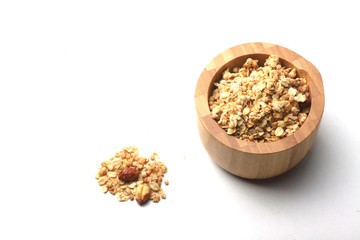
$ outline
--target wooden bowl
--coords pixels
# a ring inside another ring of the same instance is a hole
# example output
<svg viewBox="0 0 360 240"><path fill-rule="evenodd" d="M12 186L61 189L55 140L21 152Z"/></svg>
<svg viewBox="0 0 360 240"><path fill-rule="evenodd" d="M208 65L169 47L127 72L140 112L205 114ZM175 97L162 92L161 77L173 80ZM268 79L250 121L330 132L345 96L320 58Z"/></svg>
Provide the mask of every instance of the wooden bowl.
<svg viewBox="0 0 360 240"><path fill-rule="evenodd" d="M197 116L199 134L203 144L212 159L220 166L224 169L233 174L244 178L253 179L263 179L273 177L286 172L298 164L310 149L315 139L324 108L325 99L323 85L321 75L314 65L296 53L286 48L277 45L266 43L248 43L233 47L216 56L204 69L197 83L195 94L195 101ZM272 142L261 143L244 141L229 135L223 130L211 116L208 100L211 93L214 88L214 82L219 81L225 68L239 67L250 57L259 61L259 66L263 66L266 58L272 54L279 56L282 65L286 67L295 67L299 76L307 79L309 87L311 100L311 108L307 119L303 125L291 135L280 140Z"/></svg>

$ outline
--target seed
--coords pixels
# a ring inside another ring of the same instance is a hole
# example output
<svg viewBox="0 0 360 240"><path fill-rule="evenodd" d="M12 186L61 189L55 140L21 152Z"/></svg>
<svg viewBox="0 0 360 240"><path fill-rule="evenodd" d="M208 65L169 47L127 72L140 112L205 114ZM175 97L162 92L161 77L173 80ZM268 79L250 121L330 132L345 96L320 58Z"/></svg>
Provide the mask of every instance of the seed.
<svg viewBox="0 0 360 240"><path fill-rule="evenodd" d="M159 183L153 182L150 183L150 188L154 191L156 192L159 191L160 188L158 184Z"/></svg>
<svg viewBox="0 0 360 240"><path fill-rule="evenodd" d="M278 127L275 131L275 136L279 137L283 135L284 131L282 127Z"/></svg>

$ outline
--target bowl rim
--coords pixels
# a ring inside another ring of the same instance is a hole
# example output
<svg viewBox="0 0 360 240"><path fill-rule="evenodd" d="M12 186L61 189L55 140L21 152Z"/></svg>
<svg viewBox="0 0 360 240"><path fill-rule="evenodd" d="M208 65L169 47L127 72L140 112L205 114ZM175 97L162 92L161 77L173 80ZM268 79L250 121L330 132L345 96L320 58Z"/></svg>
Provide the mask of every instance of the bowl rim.
<svg viewBox="0 0 360 240"><path fill-rule="evenodd" d="M287 150L296 146L307 139L313 131L316 131L323 114L325 103L324 89L321 75L315 66L303 57L289 49L275 44L259 42L252 42L239 45L232 47L217 55L203 70L198 80L195 91L195 104L197 116L200 122L207 132L212 135L215 139L228 147L245 153L258 154L271 154ZM291 135L277 141L261 143L245 141L229 135L212 119L208 103L209 95L209 90L214 80L214 78L224 65L236 59L246 55L255 55L264 54L268 55L273 54L293 65L299 70L305 71L308 75L310 79L309 88L311 92L311 107L307 119L302 126Z"/></svg>

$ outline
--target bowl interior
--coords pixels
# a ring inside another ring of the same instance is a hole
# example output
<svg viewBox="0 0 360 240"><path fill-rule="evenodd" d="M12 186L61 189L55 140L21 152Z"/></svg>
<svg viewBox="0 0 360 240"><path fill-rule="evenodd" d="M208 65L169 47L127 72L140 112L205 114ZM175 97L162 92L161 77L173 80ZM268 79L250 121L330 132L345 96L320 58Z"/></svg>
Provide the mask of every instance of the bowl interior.
<svg viewBox="0 0 360 240"><path fill-rule="evenodd" d="M267 54L262 54L259 53L255 54L249 54L240 56L231 60L227 62L219 68L212 78L209 87L208 85L207 98L207 105L209 108L208 100L215 87L214 83L220 81L222 77L222 74L228 67L231 71L233 67L241 67L245 63L248 58L251 58L258 61L258 66L264 66L265 60L271 55ZM283 67L288 68L295 68L297 72L297 76L295 77L305 78L307 82L309 88L310 98L310 103L300 103L299 105L301 109L309 107L311 111L311 89L310 85L311 79L310 74L306 71L299 68L293 64L283 58L279 57L280 62ZM283 142L287 140L291 135L282 139L272 142L259 143L255 142L251 142L251 144L261 145L262 144L272 145L276 144L280 141ZM232 136L226 134L227 137L236 139L236 141L240 142L244 141L239 139ZM309 116L304 123L296 132L300 131L303 125L309 120ZM220 126L216 126L220 129L225 132Z"/></svg>
<svg viewBox="0 0 360 240"><path fill-rule="evenodd" d="M215 88L214 82L215 83L220 81L222 77L222 74L228 67L231 71L233 67L241 67L245 63L248 58L251 58L255 60L258 60L258 65L263 67L266 60L270 55L268 54L250 54L246 55L243 55L236 58L224 64L215 74L211 82L207 93L209 98L212 92ZM298 68L291 63L284 59L280 58L280 63L286 68L296 68L297 70L297 77L304 78L307 80L307 81L308 86L311 80L310 74L308 73L304 70ZM309 85L310 98L311 100L311 89Z"/></svg>

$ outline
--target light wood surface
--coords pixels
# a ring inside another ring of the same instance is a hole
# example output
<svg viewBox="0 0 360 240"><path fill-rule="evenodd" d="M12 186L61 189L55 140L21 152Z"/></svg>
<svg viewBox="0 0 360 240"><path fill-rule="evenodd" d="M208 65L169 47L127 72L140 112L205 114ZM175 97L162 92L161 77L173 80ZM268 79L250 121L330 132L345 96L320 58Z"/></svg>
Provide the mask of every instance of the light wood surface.
<svg viewBox="0 0 360 240"><path fill-rule="evenodd" d="M203 144L210 156L219 166L233 174L244 178L253 179L263 179L273 177L281 174L291 169L299 163L310 149L315 139L323 113L325 100L322 79L320 74L316 67L304 58L296 53L288 49L277 45L266 43L248 43L233 47L216 56L204 69L198 81L195 92L195 103L197 115L199 134ZM299 76L307 79L311 96L311 106L309 116L303 125L293 134L280 140L274 142L260 143L243 141L229 135L212 119L208 103L209 95L214 88L214 82L219 81L224 70L229 67L241 66L249 57L259 60L259 66L263 65L266 58L271 54L279 56L282 64L287 67L295 67Z"/></svg>

